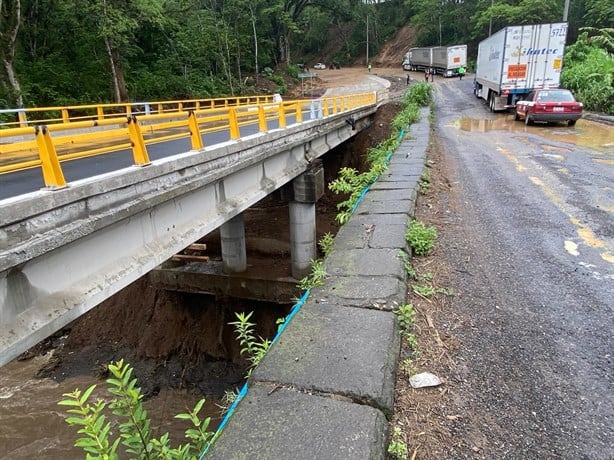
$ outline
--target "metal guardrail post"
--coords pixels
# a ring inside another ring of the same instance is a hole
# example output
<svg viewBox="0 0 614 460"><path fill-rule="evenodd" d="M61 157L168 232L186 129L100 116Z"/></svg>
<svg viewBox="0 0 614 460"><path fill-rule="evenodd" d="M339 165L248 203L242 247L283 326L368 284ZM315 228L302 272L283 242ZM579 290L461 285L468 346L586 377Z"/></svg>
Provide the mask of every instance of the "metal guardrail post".
<svg viewBox="0 0 614 460"><path fill-rule="evenodd" d="M236 110L235 108L230 108L228 112L229 119L230 137L232 139L238 139L240 138L240 134L237 115Z"/></svg>
<svg viewBox="0 0 614 460"><path fill-rule="evenodd" d="M70 122L70 119L68 109L64 108L61 109L62 122L65 123L65 124Z"/></svg>
<svg viewBox="0 0 614 460"><path fill-rule="evenodd" d="M199 150L203 149L204 145L202 139L199 129L198 121L195 114L193 110L189 110L188 122L190 133L191 144L193 150Z"/></svg>
<svg viewBox="0 0 614 460"><path fill-rule="evenodd" d="M104 118L104 111L102 106L97 106L96 110L97 112L97 119L99 120L103 120Z"/></svg>
<svg viewBox="0 0 614 460"><path fill-rule="evenodd" d="M56 150L50 135L49 131L45 125L35 127L36 142L38 147L44 181L46 186L52 188L62 188L66 187L66 183L59 161Z"/></svg>
<svg viewBox="0 0 614 460"><path fill-rule="evenodd" d="M301 103L297 103L296 106L296 121L300 123L301 122L303 121Z"/></svg>
<svg viewBox="0 0 614 460"><path fill-rule="evenodd" d="M266 117L265 110L263 105L259 105L258 108L259 132L267 132L268 130L268 126L266 121Z"/></svg>
<svg viewBox="0 0 614 460"><path fill-rule="evenodd" d="M279 103L279 126L280 128L284 128L287 126L285 110L283 103Z"/></svg>
<svg viewBox="0 0 614 460"><path fill-rule="evenodd" d="M19 110L17 113L20 127L27 127L28 125L27 117L26 116L26 112L23 110Z"/></svg>
<svg viewBox="0 0 614 460"><path fill-rule="evenodd" d="M128 130L133 152L134 161L136 165L144 166L150 164L150 162L141 129L136 117L137 116L131 116L127 118L128 126Z"/></svg>

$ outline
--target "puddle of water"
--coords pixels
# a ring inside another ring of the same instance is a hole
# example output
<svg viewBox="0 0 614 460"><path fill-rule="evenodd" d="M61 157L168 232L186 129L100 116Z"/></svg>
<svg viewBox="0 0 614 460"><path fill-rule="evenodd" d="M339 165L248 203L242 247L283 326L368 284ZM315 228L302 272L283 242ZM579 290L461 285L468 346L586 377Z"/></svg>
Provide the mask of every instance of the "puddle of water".
<svg viewBox="0 0 614 460"><path fill-rule="evenodd" d="M461 130L471 132L508 131L514 133L535 133L552 140L591 148L609 155L614 155L614 129L610 126L583 119L579 120L574 127L568 127L562 124L552 125L538 124L534 126L527 126L522 122L514 120L514 115L498 116L494 119L475 119L463 117L458 121L458 126ZM552 146L547 146L550 151Z"/></svg>

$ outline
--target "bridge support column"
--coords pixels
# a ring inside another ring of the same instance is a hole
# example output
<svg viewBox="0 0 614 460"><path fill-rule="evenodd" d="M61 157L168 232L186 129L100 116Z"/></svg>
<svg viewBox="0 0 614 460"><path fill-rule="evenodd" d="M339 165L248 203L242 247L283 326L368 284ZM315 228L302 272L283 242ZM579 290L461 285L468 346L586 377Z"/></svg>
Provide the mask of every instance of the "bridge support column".
<svg viewBox="0 0 614 460"><path fill-rule="evenodd" d="M221 248L223 264L223 271L226 273L237 273L244 272L247 268L246 245L243 215L238 215L220 227L221 243Z"/></svg>
<svg viewBox="0 0 614 460"><path fill-rule="evenodd" d="M289 207L291 263L292 276L297 279L301 279L311 272L311 260L317 258L316 221L315 203L324 194L324 172L320 161L315 161L310 169L293 180L294 200L290 202Z"/></svg>

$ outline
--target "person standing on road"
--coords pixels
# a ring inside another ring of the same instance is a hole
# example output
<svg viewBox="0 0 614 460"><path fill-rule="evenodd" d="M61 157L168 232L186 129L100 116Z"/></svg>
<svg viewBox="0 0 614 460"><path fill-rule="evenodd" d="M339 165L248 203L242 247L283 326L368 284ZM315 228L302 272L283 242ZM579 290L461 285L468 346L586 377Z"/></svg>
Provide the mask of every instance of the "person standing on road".
<svg viewBox="0 0 614 460"><path fill-rule="evenodd" d="M459 80L463 80L462 79L465 73L465 68L462 66L460 66L458 70L459 78Z"/></svg>
<svg viewBox="0 0 614 460"><path fill-rule="evenodd" d="M410 76L408 72L406 80L406 85L409 85L410 81Z"/></svg>
<svg viewBox="0 0 614 460"><path fill-rule="evenodd" d="M434 80L435 73L435 69L433 68L431 68L430 71L431 82L435 81Z"/></svg>
<svg viewBox="0 0 614 460"><path fill-rule="evenodd" d="M371 66L372 68L371 63L368 64L368 68L369 74L371 71Z"/></svg>
<svg viewBox="0 0 614 460"><path fill-rule="evenodd" d="M430 73L430 69L427 68L425 71L425 82L427 82L428 84Z"/></svg>

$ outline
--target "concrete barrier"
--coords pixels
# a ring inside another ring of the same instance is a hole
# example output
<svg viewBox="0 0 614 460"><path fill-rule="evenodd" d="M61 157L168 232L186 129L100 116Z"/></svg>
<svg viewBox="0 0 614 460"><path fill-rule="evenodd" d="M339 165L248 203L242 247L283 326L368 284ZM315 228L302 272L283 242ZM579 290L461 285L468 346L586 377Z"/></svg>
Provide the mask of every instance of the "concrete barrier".
<svg viewBox="0 0 614 460"><path fill-rule="evenodd" d="M393 309L406 302L407 274L399 257L399 251L411 254L404 236L413 213L420 179L424 168L429 135L428 109L423 109L421 121L412 125L409 134L391 158L389 168L368 191L348 223L341 228L334 241L334 248L325 261L327 276L325 285L314 289L252 375L248 383L249 389L218 438L206 455L206 459L324 459L383 459L386 454L388 421L393 412L395 375L400 348L400 335Z"/></svg>

